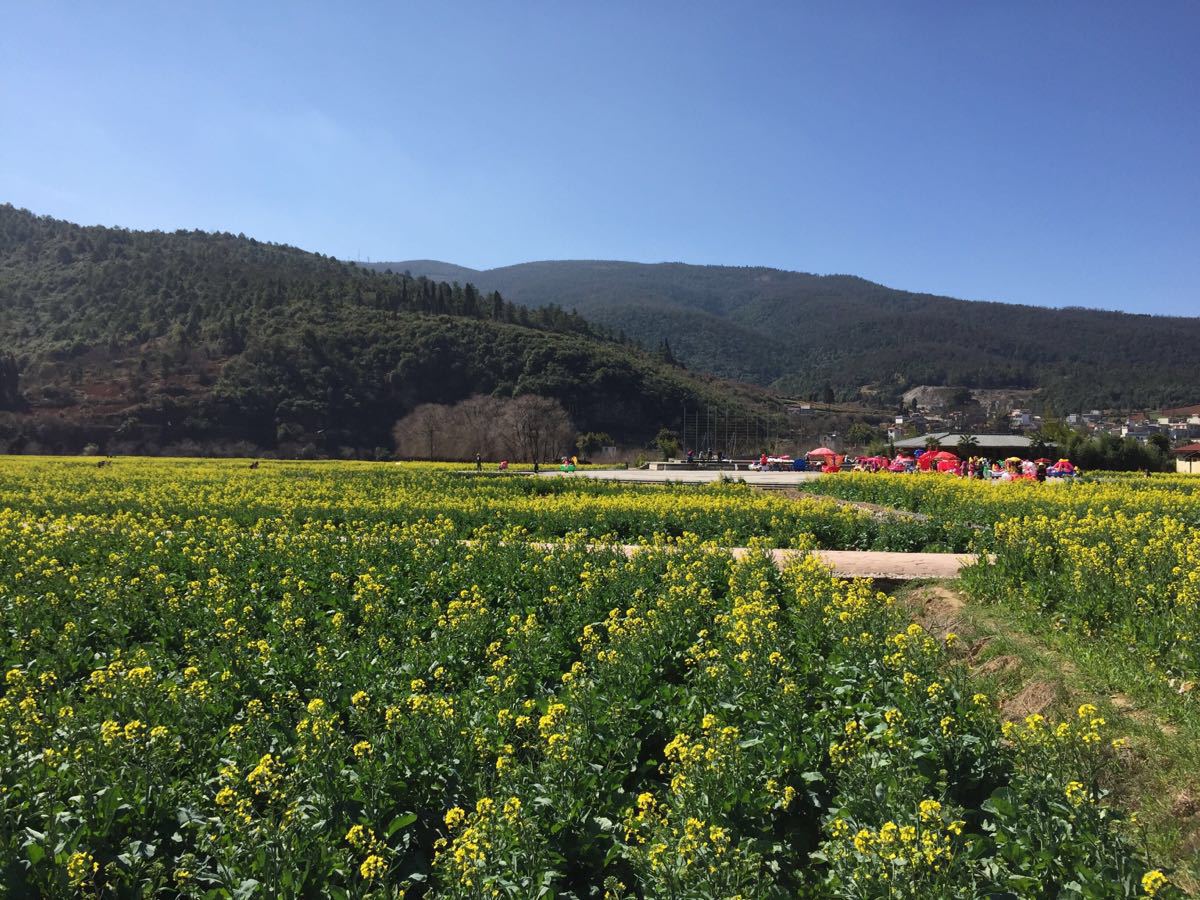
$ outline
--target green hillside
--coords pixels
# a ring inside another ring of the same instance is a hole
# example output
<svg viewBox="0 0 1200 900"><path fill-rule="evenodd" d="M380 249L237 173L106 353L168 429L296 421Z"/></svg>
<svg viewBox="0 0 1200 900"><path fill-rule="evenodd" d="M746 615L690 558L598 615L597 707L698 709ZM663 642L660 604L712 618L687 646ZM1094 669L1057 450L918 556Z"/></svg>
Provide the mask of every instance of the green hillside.
<svg viewBox="0 0 1200 900"><path fill-rule="evenodd" d="M560 400L580 430L608 432L627 442L646 442L686 406L732 404L770 416L775 410L764 392L698 375L668 364L551 304L530 310L468 285L382 273L301 250L227 234L143 232L80 226L0 205L0 410L0 448L71 450L90 442L152 452L181 445L206 450L306 449L319 453L369 452L391 446L391 425L421 403L454 403L474 394L539 394Z"/></svg>
<svg viewBox="0 0 1200 900"><path fill-rule="evenodd" d="M667 338L679 359L689 367L727 377L747 379L803 396L818 391L828 380L841 398L852 398L865 386L890 399L914 384L938 384L974 387L1039 388L1056 409L1157 406L1195 400L1200 318L1158 317L1073 308L1058 309L962 300L897 290L851 276L821 276L773 269L593 261L533 262L483 271L463 271L480 289L500 291L507 300L538 307L552 302L652 347ZM413 261L379 264L421 275L425 264Z"/></svg>

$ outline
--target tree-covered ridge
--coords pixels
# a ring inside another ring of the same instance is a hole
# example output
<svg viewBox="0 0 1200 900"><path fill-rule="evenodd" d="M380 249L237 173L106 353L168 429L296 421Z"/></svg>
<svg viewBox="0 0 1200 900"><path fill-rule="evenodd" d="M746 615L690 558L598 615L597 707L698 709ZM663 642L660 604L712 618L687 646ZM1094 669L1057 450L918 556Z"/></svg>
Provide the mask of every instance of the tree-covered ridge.
<svg viewBox="0 0 1200 900"><path fill-rule="evenodd" d="M467 284L375 271L290 247L227 234L146 232L79 226L0 205L0 356L20 374L16 391L5 389L9 412L0 424L0 446L69 451L86 442L152 452L173 446L241 442L247 453L260 448L329 453L389 448L391 426L420 403L453 403L476 394L548 396L561 402L581 430L607 431L626 441L646 441L688 406L739 403L766 412L765 394L696 376L610 336L606 330L554 305L529 310Z"/></svg>
<svg viewBox="0 0 1200 900"><path fill-rule="evenodd" d="M0 204L0 303L6 314L0 321L0 340L29 352L69 356L83 345L140 343L167 335L191 342L214 342L236 350L256 325L298 305L315 310L341 305L389 311L440 314L513 323L547 330L601 337L606 333L551 303L533 310L505 302L497 292L482 293L470 284L448 283L381 272L292 247L229 234L197 231L145 232L95 226L85 227Z"/></svg>
<svg viewBox="0 0 1200 900"><path fill-rule="evenodd" d="M805 396L820 391L827 380L842 398L852 398L864 387L890 399L917 384L961 385L968 387L1039 388L1055 409L1162 406L1195 400L1197 369L1196 348L1200 343L1200 318L1146 316L1077 308L1057 309L956 299L897 290L847 275L822 276L760 267L696 266L674 263L652 265L609 261L558 261L529 263L472 273L470 277L482 290L498 290L513 301L534 306L552 302L575 309L588 319L653 347L667 337L680 360L693 369L754 381ZM419 274L424 266L416 261L378 264Z"/></svg>
<svg viewBox="0 0 1200 900"><path fill-rule="evenodd" d="M560 400L579 429L609 431L627 442L648 440L661 422L673 422L682 407L740 405L767 409L765 396L710 379L701 379L617 344L497 323L415 315L393 316L373 310L342 311L296 323L267 326L248 349L228 363L214 389L214 400L240 432L265 445L283 428L310 435L320 426L338 444L350 443L354 434L363 446L390 446L390 428L400 415L424 403L452 403L475 394L510 396L533 394Z"/></svg>

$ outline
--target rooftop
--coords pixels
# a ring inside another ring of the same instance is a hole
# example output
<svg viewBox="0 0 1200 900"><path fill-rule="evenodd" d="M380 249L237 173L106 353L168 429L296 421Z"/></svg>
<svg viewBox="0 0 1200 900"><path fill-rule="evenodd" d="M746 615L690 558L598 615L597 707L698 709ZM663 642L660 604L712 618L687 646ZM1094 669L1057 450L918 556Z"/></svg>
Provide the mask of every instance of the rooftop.
<svg viewBox="0 0 1200 900"><path fill-rule="evenodd" d="M1173 408L1166 408L1161 411L1162 415L1169 417L1185 417L1193 415L1200 415L1200 404Z"/></svg>
<svg viewBox="0 0 1200 900"><path fill-rule="evenodd" d="M1027 436L1007 434L973 434L976 447L981 450L997 448L1002 449L1031 448L1035 442ZM958 445L965 433L939 432L895 442L895 448L912 449L923 449L930 438L934 438L942 448L952 448Z"/></svg>

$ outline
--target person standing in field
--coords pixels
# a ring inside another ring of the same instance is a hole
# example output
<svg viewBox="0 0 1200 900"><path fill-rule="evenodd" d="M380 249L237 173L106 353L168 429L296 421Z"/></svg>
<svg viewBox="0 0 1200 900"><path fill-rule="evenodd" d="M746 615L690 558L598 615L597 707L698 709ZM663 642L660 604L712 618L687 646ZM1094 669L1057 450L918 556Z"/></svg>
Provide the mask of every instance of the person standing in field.
<svg viewBox="0 0 1200 900"><path fill-rule="evenodd" d="M477 452L475 455L475 463L476 471L482 471L482 463L481 454Z"/></svg>

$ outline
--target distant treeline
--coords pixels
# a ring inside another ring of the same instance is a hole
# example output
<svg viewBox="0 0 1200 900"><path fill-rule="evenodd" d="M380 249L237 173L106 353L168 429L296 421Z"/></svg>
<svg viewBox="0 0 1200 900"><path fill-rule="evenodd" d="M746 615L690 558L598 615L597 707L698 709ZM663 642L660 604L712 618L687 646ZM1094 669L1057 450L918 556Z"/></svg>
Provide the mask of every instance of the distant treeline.
<svg viewBox="0 0 1200 900"><path fill-rule="evenodd" d="M1106 434L1090 437L1073 432L1069 437L1060 440L1058 445L1062 453L1085 471L1103 470L1112 471L1175 471L1174 458L1169 451L1169 442L1164 435L1152 436L1149 442L1143 444L1130 437L1121 438Z"/></svg>

